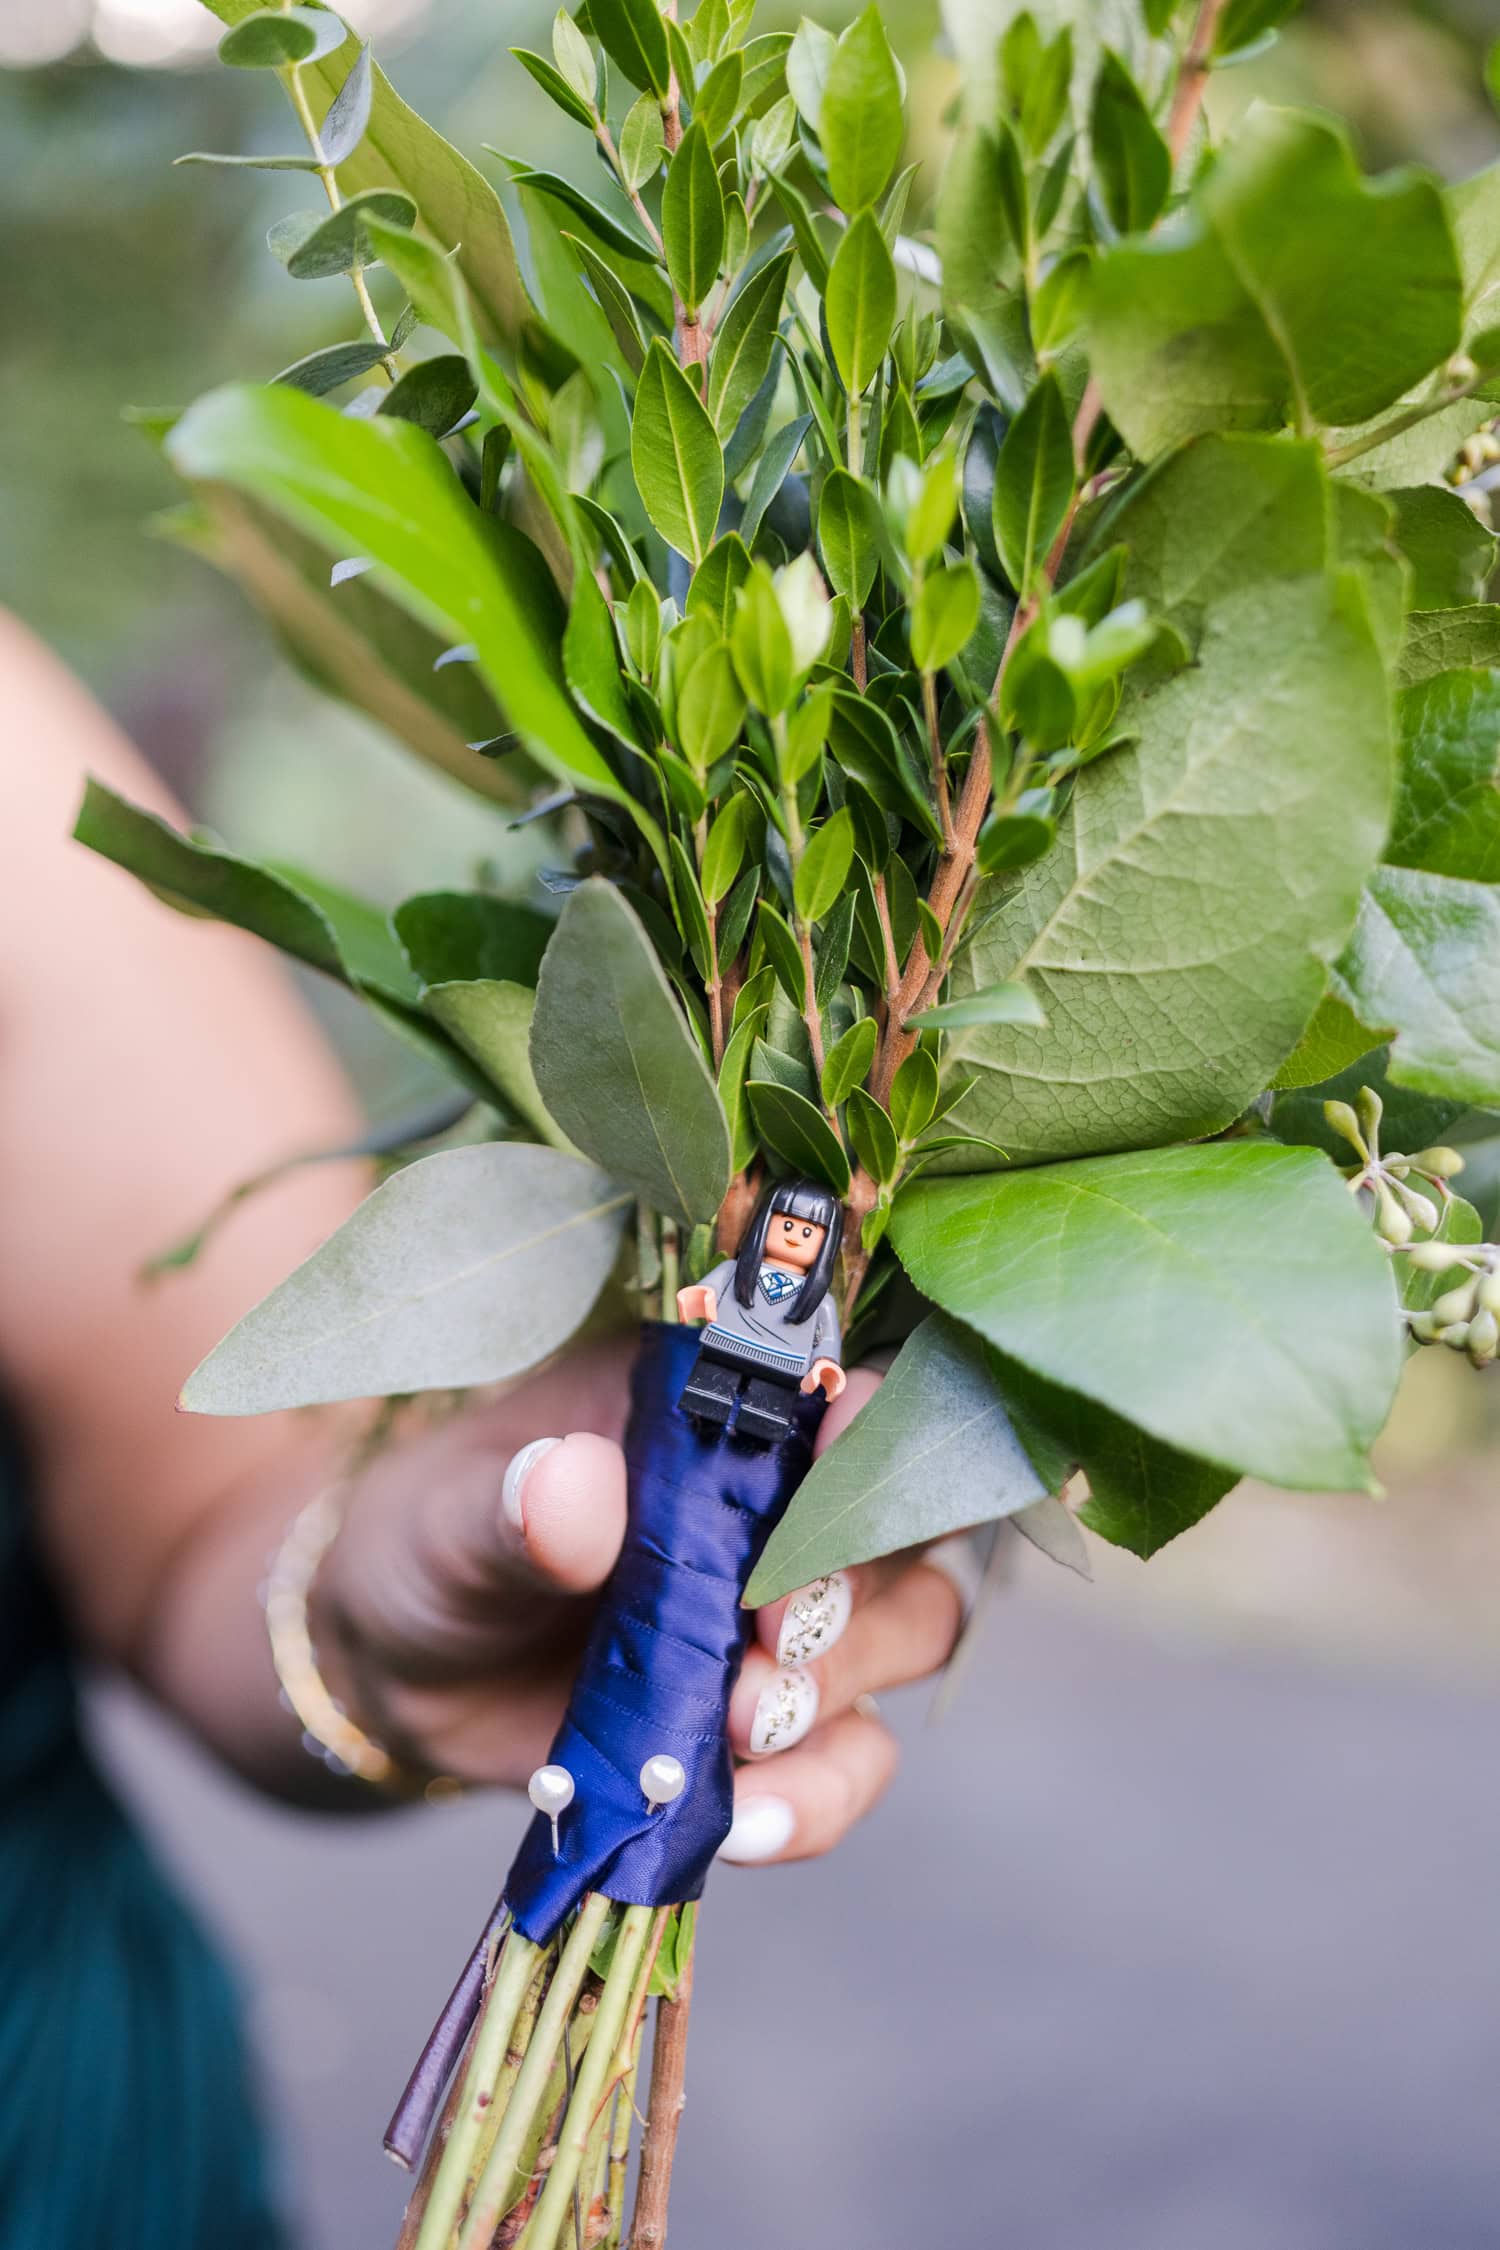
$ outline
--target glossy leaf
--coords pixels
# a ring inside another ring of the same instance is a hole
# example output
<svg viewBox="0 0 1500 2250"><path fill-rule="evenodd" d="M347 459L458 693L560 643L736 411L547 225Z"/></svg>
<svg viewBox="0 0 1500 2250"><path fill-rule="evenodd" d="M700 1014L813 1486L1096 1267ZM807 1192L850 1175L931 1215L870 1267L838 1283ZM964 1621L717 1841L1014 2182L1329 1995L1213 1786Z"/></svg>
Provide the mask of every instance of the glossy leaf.
<svg viewBox="0 0 1500 2250"><path fill-rule="evenodd" d="M757 1128L766 1145L796 1172L821 1182L841 1197L848 1193L850 1175L848 1161L840 1142L820 1110L808 1099L790 1087L775 1082L750 1079L745 1092Z"/></svg>
<svg viewBox="0 0 1500 2250"><path fill-rule="evenodd" d="M895 268L878 221L867 209L852 221L836 251L828 277L825 310L830 348L846 391L852 397L861 396L876 376L889 344L897 310Z"/></svg>
<svg viewBox="0 0 1500 2250"><path fill-rule="evenodd" d="M900 155L904 135L901 84L879 10L872 2L843 34L828 61L816 123L835 200L851 217L873 203L883 192Z"/></svg>
<svg viewBox="0 0 1500 2250"><path fill-rule="evenodd" d="M1500 1105L1500 888L1406 867L1382 867L1371 877L1351 941L1337 963L1334 985L1361 1023L1395 1036L1388 1069L1394 1081L1423 1093L1484 1106Z"/></svg>
<svg viewBox="0 0 1500 2250"><path fill-rule="evenodd" d="M745 1598L751 1604L767 1603L826 1574L1025 1509L1047 1493L1011 1424L997 1379L995 1354L953 1320L935 1314L909 1336L879 1389L803 1480L761 1557Z"/></svg>
<svg viewBox="0 0 1500 2250"><path fill-rule="evenodd" d="M992 506L992 530L1004 572L1014 587L1024 592L1032 583L1066 519L1073 495L1075 475L1071 425L1055 375L1044 375L1007 432L997 458Z"/></svg>
<svg viewBox="0 0 1500 2250"><path fill-rule="evenodd" d="M817 528L818 548L832 591L844 597L856 613L866 606L879 564L883 524L877 498L867 485L839 465L826 476L819 502Z"/></svg>
<svg viewBox="0 0 1500 2250"><path fill-rule="evenodd" d="M666 27L655 0L590 0L590 21L607 54L631 83L664 99L668 91L670 75Z"/></svg>
<svg viewBox="0 0 1500 2250"><path fill-rule="evenodd" d="M711 145L702 124L696 121L688 129L670 163L661 202L661 228L667 265L672 282L688 312L695 313L707 296L719 272L725 248L725 202Z"/></svg>
<svg viewBox="0 0 1500 2250"><path fill-rule="evenodd" d="M523 47L511 47L510 52L555 104L574 121L593 131L593 114L588 101L552 62Z"/></svg>
<svg viewBox="0 0 1500 2250"><path fill-rule="evenodd" d="M1134 80L1116 55L1106 49L1095 82L1090 113L1090 132L1097 188L1116 233L1143 232L1151 227L1164 206L1171 183L1172 165L1170 153Z"/></svg>
<svg viewBox="0 0 1500 2250"><path fill-rule="evenodd" d="M696 564L702 561L715 535L724 487L723 456L713 423L697 392L659 338L649 350L637 392L631 437L632 464L643 504L662 538Z"/></svg>
<svg viewBox="0 0 1500 2250"><path fill-rule="evenodd" d="M610 1172L652 1208L692 1225L713 1217L729 1184L728 1129L714 1084L641 922L617 890L601 878L592 878L570 894L542 965L531 1035L532 1068L545 1106L575 1146L597 1161L607 1153Z"/></svg>
<svg viewBox="0 0 1500 2250"><path fill-rule="evenodd" d="M810 837L795 876L794 895L797 911L805 924L821 922L845 889L853 859L854 835L852 819L846 806L833 813Z"/></svg>
<svg viewBox="0 0 1500 2250"><path fill-rule="evenodd" d="M980 581L973 563L967 559L926 571L911 611L911 660L920 672L939 672L952 663L969 642L980 620Z"/></svg>
<svg viewBox="0 0 1500 2250"><path fill-rule="evenodd" d="M403 1168L382 1184L330 1239L238 1323L187 1380L180 1403L188 1412L246 1415L348 1399L486 1385L518 1374L549 1356L580 1326L609 1274L630 1203L629 1194L591 1166L554 1150L504 1142L443 1151Z"/></svg>
<svg viewBox="0 0 1500 2250"><path fill-rule="evenodd" d="M1234 1472L1306 1489L1370 1488L1368 1449L1388 1413L1403 1357L1387 1263L1366 1219L1329 1163L1315 1151L1246 1142L1152 1151L966 1179L922 1180L898 1196L891 1236L917 1287L1035 1373L1113 1409L1165 1443Z"/></svg>
<svg viewBox="0 0 1500 2250"><path fill-rule="evenodd" d="M776 343L783 298L792 255L788 249L766 263L740 286L719 324L710 358L707 402L709 413L721 440L727 440L768 373Z"/></svg>
<svg viewBox="0 0 1500 2250"><path fill-rule="evenodd" d="M971 993L965 998L936 1005L909 1019L914 1028L956 1030L989 1023L1020 1023L1043 1028L1047 1019L1035 995L1026 984L1018 982L1005 982Z"/></svg>
<svg viewBox="0 0 1500 2250"><path fill-rule="evenodd" d="M839 1108L855 1087L863 1083L873 1062L877 1041L877 1027L873 1017L866 1016L853 1023L828 1052L821 1076L821 1092L825 1105L831 1109Z"/></svg>

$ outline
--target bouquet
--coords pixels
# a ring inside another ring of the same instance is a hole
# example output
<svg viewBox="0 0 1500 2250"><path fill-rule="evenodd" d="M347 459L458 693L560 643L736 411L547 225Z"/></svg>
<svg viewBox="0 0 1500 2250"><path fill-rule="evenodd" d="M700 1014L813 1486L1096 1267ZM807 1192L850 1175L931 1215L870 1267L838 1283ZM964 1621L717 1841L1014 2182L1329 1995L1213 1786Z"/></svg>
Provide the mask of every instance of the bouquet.
<svg viewBox="0 0 1500 2250"><path fill-rule="evenodd" d="M846 26L755 32L750 0L589 0L519 61L577 135L580 163L554 173L489 153L507 194L414 115L330 10L215 0L225 63L275 75L302 131L292 150L184 160L306 173L319 205L276 220L268 241L292 280L344 279L358 329L276 374L213 391L159 431L188 495L171 528L243 581L300 665L476 793L476 859L497 806L548 824L556 861L534 898L436 890L385 912L298 871L258 866L90 787L78 834L174 903L251 929L352 990L453 1078L464 1137L397 1164L360 1211L223 1341L186 1386L188 1407L232 1413L504 1383L602 1321L637 1326L629 1531L517 1862L391 2126L390 2147L419 2174L403 2240L425 2250L620 2244L650 2003L657 2021L631 2244L661 2243L681 2087L695 1902L729 1814L723 1711L743 1643L742 1610L856 1561L1001 1520L1078 1570L1089 1530L1146 1557L1250 1475L1299 1489L1375 1488L1368 1459L1412 1345L1437 1342L1486 1365L1500 1346L1500 1255L1451 1181L1491 1142L1500 1088L1500 654L1485 427L1500 400L1500 169L1450 190L1420 171L1365 180L1337 123L1253 104L1219 142L1204 125L1205 83L1273 38L1287 0L947 2L952 106L908 164L904 77L875 5ZM895 1355L883 1387L814 1469L809 1437L843 1364L877 1347Z"/></svg>

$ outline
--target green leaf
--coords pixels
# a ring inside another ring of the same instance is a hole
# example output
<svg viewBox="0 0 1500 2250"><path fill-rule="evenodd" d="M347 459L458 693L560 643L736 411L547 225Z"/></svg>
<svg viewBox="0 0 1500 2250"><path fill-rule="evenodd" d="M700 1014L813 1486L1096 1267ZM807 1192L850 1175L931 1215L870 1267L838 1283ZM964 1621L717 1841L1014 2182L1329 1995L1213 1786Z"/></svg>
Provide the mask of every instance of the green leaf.
<svg viewBox="0 0 1500 2250"><path fill-rule="evenodd" d="M877 5L872 3L843 33L828 64L816 123L835 200L852 218L882 194L900 155L904 135L901 84Z"/></svg>
<svg viewBox="0 0 1500 2250"><path fill-rule="evenodd" d="M694 387L660 339L653 340L638 387L631 433L631 460L643 504L656 528L668 543L696 564L701 563L715 535L724 487L723 456L713 423Z"/></svg>
<svg viewBox="0 0 1500 2250"><path fill-rule="evenodd" d="M453 257L471 300L480 341L513 368L522 342L535 324L504 210L493 187L473 165L400 99L380 69L372 68L373 99L367 128L356 150L340 164L340 188L349 197L371 188L394 188L410 196L421 210L424 227ZM299 82L321 127L338 98L346 79L341 46L300 68ZM205 0L218 20L232 26L256 11L255 0Z"/></svg>
<svg viewBox="0 0 1500 2250"><path fill-rule="evenodd" d="M472 407L478 389L465 357L454 354L440 354L417 362L405 371L380 401L378 412L409 421L436 438L445 437Z"/></svg>
<svg viewBox="0 0 1500 2250"><path fill-rule="evenodd" d="M336 18L331 24L320 20L319 12L302 6L279 10L259 10L248 15L223 36L217 49L220 61L236 68L277 69L299 64L342 43L344 33Z"/></svg>
<svg viewBox="0 0 1500 2250"><path fill-rule="evenodd" d="M748 792L742 790L731 796L714 818L704 845L701 868L702 891L709 907L717 906L729 891L737 877L759 819L756 801Z"/></svg>
<svg viewBox="0 0 1500 2250"><path fill-rule="evenodd" d="M625 183L628 188L638 190L655 177L661 167L665 153L665 134L661 107L654 96L646 92L640 96L627 113L620 131L619 150Z"/></svg>
<svg viewBox="0 0 1500 2250"><path fill-rule="evenodd" d="M725 246L725 212L724 197L709 137L697 120L688 129L670 163L662 195L661 230L669 275L688 314L696 314L719 273Z"/></svg>
<svg viewBox="0 0 1500 2250"><path fill-rule="evenodd" d="M822 1182L842 1198L848 1192L850 1177L848 1159L830 1125L815 1104L791 1088L775 1082L750 1080L745 1090L756 1128L766 1146L797 1173Z"/></svg>
<svg viewBox="0 0 1500 2250"><path fill-rule="evenodd" d="M1031 307L1031 322L1034 347L1039 355L1055 355L1072 339L1084 322L1093 259L1088 251L1080 248L1069 251L1056 259L1035 293Z"/></svg>
<svg viewBox="0 0 1500 2250"><path fill-rule="evenodd" d="M1485 1106L1500 1104L1500 889L1408 867L1382 867L1371 878L1353 935L1335 970L1335 987L1362 1023L1396 1035L1388 1072L1397 1083L1428 1094Z"/></svg>
<svg viewBox="0 0 1500 2250"><path fill-rule="evenodd" d="M616 889L602 878L591 878L570 895L543 961L531 1037L531 1058L537 1084L548 1110L576 1147L597 1159L607 1150L610 1172L651 1207L691 1225L714 1217L729 1183L728 1128L711 1075L675 1000L644 927Z"/></svg>
<svg viewBox="0 0 1500 2250"><path fill-rule="evenodd" d="M1408 618L1406 633L1396 665L1396 685L1408 688L1443 671L1473 666L1500 667L1500 605L1478 605L1416 614Z"/></svg>
<svg viewBox="0 0 1500 2250"><path fill-rule="evenodd" d="M980 610L980 581L974 564L967 558L925 572L911 613L911 662L922 672L937 673L951 664L968 643L978 625Z"/></svg>
<svg viewBox="0 0 1500 2250"><path fill-rule="evenodd" d="M545 198L584 222L598 240L621 257L645 268L655 264L655 250L648 237L629 221L593 199L562 175L528 166L496 149L494 153L510 166L512 184L519 190ZM523 198L523 208L530 209Z"/></svg>
<svg viewBox="0 0 1500 2250"><path fill-rule="evenodd" d="M997 459L992 504L993 534L1006 576L1019 592L1027 592L1066 520L1073 498L1075 475L1071 426L1056 377L1049 373L1042 377L1006 434Z"/></svg>
<svg viewBox="0 0 1500 2250"><path fill-rule="evenodd" d="M821 1075L820 1088L825 1105L831 1110L841 1106L853 1089L863 1083L873 1062L877 1039L877 1028L873 1018L866 1016L853 1023L828 1052Z"/></svg>
<svg viewBox="0 0 1500 2250"><path fill-rule="evenodd" d="M279 372L272 381L321 397L370 370L388 355L389 347L369 339L360 339L327 347L305 356Z"/></svg>
<svg viewBox="0 0 1500 2250"><path fill-rule="evenodd" d="M763 1605L828 1573L1024 1509L1047 1492L1010 1423L991 1351L955 1322L935 1314L909 1336L878 1391L805 1477L764 1551L746 1593L746 1603Z"/></svg>
<svg viewBox="0 0 1500 2250"><path fill-rule="evenodd" d="M879 566L882 525L879 503L873 491L841 465L831 470L825 479L819 502L817 526L818 548L832 591L844 597L855 612L864 610Z"/></svg>
<svg viewBox="0 0 1500 2250"><path fill-rule="evenodd" d="M1105 50L1095 82L1090 113L1090 133L1097 185L1112 227L1120 234L1148 231L1162 211L1171 185L1172 161L1168 148L1128 70L1113 52Z"/></svg>
<svg viewBox="0 0 1500 2250"><path fill-rule="evenodd" d="M1346 1004L1330 993L1325 995L1298 1044L1270 1082L1277 1091L1322 1085L1379 1044L1378 1037L1360 1024Z"/></svg>
<svg viewBox="0 0 1500 2250"><path fill-rule="evenodd" d="M893 1183L901 1168L901 1151L891 1119L879 1102L863 1088L855 1087L846 1098L846 1123L850 1140L861 1163L883 1187Z"/></svg>
<svg viewBox="0 0 1500 2250"><path fill-rule="evenodd" d="M423 1006L496 1090L504 1109L539 1139L574 1155L578 1154L551 1117L537 1089L529 1055L529 1036L536 998L529 986L495 977L431 984L423 995Z"/></svg>
<svg viewBox="0 0 1500 2250"><path fill-rule="evenodd" d="M374 76L369 42L363 45L327 110L319 132L319 141L325 162L335 168L345 165L358 150L370 125L374 103Z"/></svg>
<svg viewBox="0 0 1500 2250"><path fill-rule="evenodd" d="M1003 1363L1001 1381L1022 1441L1036 1457L1040 1435L1047 1447L1084 1469L1090 1496L1078 1510L1078 1519L1098 1535L1144 1559L1201 1520L1237 1482L1235 1473L1163 1444L1127 1420L1079 1394L1045 1382L1011 1360Z"/></svg>
<svg viewBox="0 0 1500 2250"><path fill-rule="evenodd" d="M1032 866L1049 852L1057 836L1057 822L1049 815L1016 812L1008 815L993 815L984 823L978 839L976 857L981 874L990 877ZM986 1018L977 1020L1029 1020L1019 1017L1011 1019Z"/></svg>
<svg viewBox="0 0 1500 2250"><path fill-rule="evenodd" d="M1385 857L1395 864L1489 884L1500 879L1500 671L1471 669L1440 674L1405 692L1399 707L1400 757L1398 797Z"/></svg>
<svg viewBox="0 0 1500 2250"><path fill-rule="evenodd" d="M767 262L740 286L719 324L710 358L707 400L709 412L720 438L727 441L768 373L776 343L783 296L792 258L790 249Z"/></svg>
<svg viewBox="0 0 1500 2250"><path fill-rule="evenodd" d="M676 687L676 713L679 747L696 773L704 776L710 766L730 749L738 737L745 713L745 702L727 642L721 640L703 651Z"/></svg>
<svg viewBox="0 0 1500 2250"><path fill-rule="evenodd" d="M774 433L766 444L751 481L738 530L748 550L752 549L765 513L781 490L812 425L813 417L809 414L799 417Z"/></svg>
<svg viewBox="0 0 1500 2250"><path fill-rule="evenodd" d="M321 169L318 158L307 152L276 155L253 155L221 153L205 151L189 151L172 159L174 167L185 165L205 165L223 168L254 170L315 172Z"/></svg>
<svg viewBox="0 0 1500 2250"><path fill-rule="evenodd" d="M589 103L550 61L522 47L511 47L510 52L522 65L533 79L564 113L592 131L594 126L594 118ZM657 119L659 144L660 128L659 111L653 106L653 113ZM622 132L622 156L624 152L624 136Z"/></svg>
<svg viewBox="0 0 1500 2250"><path fill-rule="evenodd" d="M1463 287L1454 242L1437 183L1413 173L1367 184L1359 176L1342 130L1311 116L1258 108L1250 113L1195 190L1187 215L1162 239L1117 244L1096 266L1090 311L1091 360L1106 411L1133 451L1147 459L1193 433L1216 428L1358 423L1379 413L1458 347Z"/></svg>
<svg viewBox="0 0 1500 2250"><path fill-rule="evenodd" d="M1053 849L1018 877L1005 877L976 900L977 934L959 950L950 986L953 999L1024 976L1047 1014L1047 1030L999 1024L952 1034L944 1065L979 1072L963 1113L969 1129L997 1141L1018 1161L1199 1136L1224 1127L1263 1089L1315 1010L1385 836L1391 752L1384 670L1362 605L1346 586L1314 579L1252 586L1214 606L1193 668L1126 695L1119 722L1128 742L1081 773Z"/></svg>
<svg viewBox="0 0 1500 2250"><path fill-rule="evenodd" d="M181 835L160 818L137 807L91 777L73 830L77 841L128 870L170 904L250 931L299 961L354 988L367 988L401 1005L416 1003L417 989L386 929L383 945L369 933L372 924L385 929L378 912L320 885L321 899L299 886L299 878L254 864L204 839ZM330 907L356 932L364 958L357 967L341 940Z"/></svg>
<svg viewBox="0 0 1500 2250"><path fill-rule="evenodd" d="M711 143L719 142L732 124L740 105L744 74L744 59L741 50L733 49L717 61L693 98L693 121L702 127Z"/></svg>
<svg viewBox="0 0 1500 2250"><path fill-rule="evenodd" d="M804 1004L806 982L801 954L794 934L783 916L765 899L761 899L757 920L757 932L780 985L794 1007L800 1010Z"/></svg>
<svg viewBox="0 0 1500 2250"><path fill-rule="evenodd" d="M922 1180L898 1196L891 1237L920 1290L1035 1373L1108 1406L1165 1443L1233 1471L1305 1489L1373 1488L1366 1456L1393 1398L1403 1356L1386 1260L1363 1215L1333 1168L1314 1151L1243 1142L1153 1151L973 1178Z"/></svg>
<svg viewBox="0 0 1500 2250"><path fill-rule="evenodd" d="M932 1007L907 1020L913 1028L955 1030L991 1023L1019 1023L1041 1028L1045 1026L1046 1017L1034 993L1022 982L1003 982L975 992L964 998Z"/></svg>
<svg viewBox="0 0 1500 2250"><path fill-rule="evenodd" d="M852 817L845 806L834 813L811 835L795 875L794 898L798 914L805 924L818 923L827 915L845 888L853 858L854 834Z"/></svg>
<svg viewBox="0 0 1500 2250"><path fill-rule="evenodd" d="M899 1139L906 1144L914 1142L930 1123L938 1106L939 1086L937 1067L930 1052L919 1046L903 1062L895 1073L890 1096L890 1117Z"/></svg>
<svg viewBox="0 0 1500 2250"><path fill-rule="evenodd" d="M394 928L414 975L426 986L474 980L504 980L534 989L553 925L549 918L522 904L487 893L438 891L417 894L402 902L392 917Z"/></svg>
<svg viewBox="0 0 1500 2250"><path fill-rule="evenodd" d="M800 115L815 134L819 131L824 94L836 47L834 35L821 25L804 16L792 38L785 60L786 84Z"/></svg>
<svg viewBox="0 0 1500 2250"><path fill-rule="evenodd" d="M1480 523L1464 500L1446 488L1428 483L1388 494L1396 509L1396 540L1413 570L1407 606L1416 611L1445 610L1481 600L1496 563L1496 537Z"/></svg>
<svg viewBox="0 0 1500 2250"><path fill-rule="evenodd" d="M825 306L829 345L848 396L862 396L879 370L891 338L897 307L895 267L876 217L865 209L851 222L836 251L828 277Z"/></svg>
<svg viewBox="0 0 1500 2250"><path fill-rule="evenodd" d="M755 564L741 589L731 633L731 648L735 669L750 704L772 718L785 711L796 690L797 674L792 639L771 573L763 563Z"/></svg>
<svg viewBox="0 0 1500 2250"><path fill-rule="evenodd" d="M608 55L631 83L664 99L669 91L670 73L666 26L654 0L590 0L589 15L595 32Z"/></svg>
<svg viewBox="0 0 1500 2250"><path fill-rule="evenodd" d="M286 261L286 270L293 279L303 280L331 278L373 261L375 253L364 223L372 219L390 227L409 228L416 218L416 205L408 195L394 189L371 189L350 199L302 236Z"/></svg>
<svg viewBox="0 0 1500 2250"><path fill-rule="evenodd" d="M551 1149L491 1142L442 1152L405 1167L382 1184L328 1241L241 1321L188 1378L180 1403L188 1412L245 1415L350 1399L489 1384L519 1374L554 1352L581 1325L611 1270L631 1197L590 1165Z"/></svg>

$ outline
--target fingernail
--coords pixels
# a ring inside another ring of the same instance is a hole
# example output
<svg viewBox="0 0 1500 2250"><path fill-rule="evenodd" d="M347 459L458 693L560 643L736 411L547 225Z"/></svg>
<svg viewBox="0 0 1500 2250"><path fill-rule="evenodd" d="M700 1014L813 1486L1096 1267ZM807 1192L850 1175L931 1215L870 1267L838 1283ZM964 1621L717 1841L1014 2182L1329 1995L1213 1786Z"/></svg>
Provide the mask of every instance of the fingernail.
<svg viewBox="0 0 1500 2250"><path fill-rule="evenodd" d="M790 1802L775 1796L745 1798L737 1804L731 1827L716 1855L720 1859L741 1864L755 1864L775 1857L790 1842L795 1826L795 1816Z"/></svg>
<svg viewBox="0 0 1500 2250"><path fill-rule="evenodd" d="M760 1694L756 1707L748 1744L752 1753L758 1755L785 1750L803 1739L815 1722L819 1701L818 1685L810 1673L799 1669L786 1669L776 1674Z"/></svg>
<svg viewBox="0 0 1500 2250"><path fill-rule="evenodd" d="M852 1593L849 1578L842 1569L814 1581L789 1599L783 1618L776 1651L778 1664L801 1667L828 1651L842 1636L852 1612Z"/></svg>
<svg viewBox="0 0 1500 2250"><path fill-rule="evenodd" d="M501 1497L503 1515L507 1523L524 1539L525 1531L523 1496L526 1479L539 1460L563 1441L554 1437L542 1437L529 1443L513 1455L504 1474Z"/></svg>

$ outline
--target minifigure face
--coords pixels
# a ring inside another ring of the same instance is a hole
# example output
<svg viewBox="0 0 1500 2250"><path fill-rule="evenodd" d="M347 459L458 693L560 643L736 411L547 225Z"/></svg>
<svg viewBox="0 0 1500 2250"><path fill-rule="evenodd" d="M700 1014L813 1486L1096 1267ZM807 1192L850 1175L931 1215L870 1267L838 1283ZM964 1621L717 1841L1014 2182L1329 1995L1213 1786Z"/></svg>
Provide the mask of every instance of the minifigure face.
<svg viewBox="0 0 1500 2250"><path fill-rule="evenodd" d="M814 1265L824 1240L826 1230L823 1226L782 1213L774 1213L767 1233L765 1255L777 1263L806 1272Z"/></svg>

